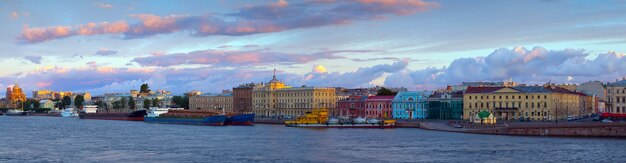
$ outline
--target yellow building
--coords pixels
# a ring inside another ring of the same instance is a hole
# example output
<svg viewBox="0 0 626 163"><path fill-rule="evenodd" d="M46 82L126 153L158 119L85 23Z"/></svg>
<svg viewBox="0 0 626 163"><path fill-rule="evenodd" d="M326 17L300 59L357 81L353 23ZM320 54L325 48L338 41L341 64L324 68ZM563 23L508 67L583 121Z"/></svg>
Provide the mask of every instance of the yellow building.
<svg viewBox="0 0 626 163"><path fill-rule="evenodd" d="M273 79L266 83L260 83L253 88L252 93L253 112L260 116L288 116L293 117L304 114L305 112L310 111L315 108L319 108L334 109L336 104L335 88L305 87L300 87L296 88L286 85L277 79L274 73Z"/></svg>
<svg viewBox="0 0 626 163"><path fill-rule="evenodd" d="M606 87L607 93L607 111L608 113L621 114L625 114L626 112L626 77L622 80L611 83L608 83Z"/></svg>
<svg viewBox="0 0 626 163"><path fill-rule="evenodd" d="M581 107L581 98L579 94L567 90L563 88L548 85L546 86L529 86L507 87L468 87L463 96L463 119L469 121L479 113L484 110L494 115L497 120L514 120L537 121L552 121L558 118L558 120L566 120L568 116L574 117L580 115Z"/></svg>
<svg viewBox="0 0 626 163"><path fill-rule="evenodd" d="M22 90L17 83L11 88L11 92L10 94L7 98L12 102L22 102L26 101L26 96L23 92Z"/></svg>

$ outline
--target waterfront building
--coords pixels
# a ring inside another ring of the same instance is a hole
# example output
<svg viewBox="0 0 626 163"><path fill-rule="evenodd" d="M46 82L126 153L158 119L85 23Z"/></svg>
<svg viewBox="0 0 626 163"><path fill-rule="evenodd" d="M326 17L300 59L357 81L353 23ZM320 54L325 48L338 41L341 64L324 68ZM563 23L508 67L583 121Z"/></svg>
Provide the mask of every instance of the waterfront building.
<svg viewBox="0 0 626 163"><path fill-rule="evenodd" d="M22 90L17 83L12 87L9 88L11 88L10 95L9 93L7 94L7 98L8 98L10 102L22 102L26 101L26 96L22 91ZM8 90L7 88L7 92L10 92Z"/></svg>
<svg viewBox="0 0 626 163"><path fill-rule="evenodd" d="M32 98L34 99L38 99L42 100L47 99L49 100L54 99L54 92L50 90L38 90L36 91L32 91Z"/></svg>
<svg viewBox="0 0 626 163"><path fill-rule="evenodd" d="M233 110L236 112L252 112L252 91L255 85L254 83L250 83L246 84L243 84L237 87L234 87L232 93L233 91Z"/></svg>
<svg viewBox="0 0 626 163"><path fill-rule="evenodd" d="M386 119L388 118L392 118L392 102L395 96L369 96L367 100L366 98L365 105L365 117L368 118L382 118Z"/></svg>
<svg viewBox="0 0 626 163"><path fill-rule="evenodd" d="M603 83L599 81L591 81L583 83L576 87L576 92L579 92L594 96L599 98L599 100L604 101L606 101L606 93L607 95L606 89L604 83Z"/></svg>
<svg viewBox="0 0 626 163"><path fill-rule="evenodd" d="M447 88L449 89L436 91L431 95L427 98L428 104L428 113L427 118L432 119L458 120L462 119L463 113L463 91L456 91L450 87Z"/></svg>
<svg viewBox="0 0 626 163"><path fill-rule="evenodd" d="M325 108L331 110L336 108L336 92L335 88L317 87L291 87L280 81L276 77L276 70L274 70L273 78L267 83L260 83L254 86L252 91L253 111L259 116L270 116L293 117L300 115L303 115L315 108Z"/></svg>
<svg viewBox="0 0 626 163"><path fill-rule="evenodd" d="M608 113L622 114L626 113L626 78L625 78L620 81L618 81L611 83L607 83L606 87L607 93L607 107L606 109Z"/></svg>
<svg viewBox="0 0 626 163"><path fill-rule="evenodd" d="M428 97L433 93L429 91L404 91L398 93L395 97L392 102L393 118L396 119L425 119L427 115L427 101Z"/></svg>
<svg viewBox="0 0 626 163"><path fill-rule="evenodd" d="M337 110L339 111L338 115L334 115L336 116L345 117L355 118L360 117L365 117L365 102L368 98L368 96L364 95L353 95L355 96L350 96L344 99L342 99L337 101Z"/></svg>
<svg viewBox="0 0 626 163"><path fill-rule="evenodd" d="M481 87L509 87L518 86L518 83L511 81L492 82L491 82L480 81L476 82L462 82L463 87L464 86Z"/></svg>
<svg viewBox="0 0 626 163"><path fill-rule="evenodd" d="M227 112L232 112L233 110L233 97L231 93L222 93L218 94L214 93L206 93L201 95L193 96L189 97L189 108L191 109L204 110L213 111L217 111L221 112L223 110L222 109Z"/></svg>
<svg viewBox="0 0 626 163"><path fill-rule="evenodd" d="M463 120L469 120L482 111L487 111L495 116L499 120L516 120L537 121L566 120L568 116L574 117L581 115L580 99L581 100L580 94L568 90L563 88L552 85L546 85L544 86L528 86L506 87L468 87L463 96Z"/></svg>
<svg viewBox="0 0 626 163"><path fill-rule="evenodd" d="M12 93L12 87L7 87L6 92L5 99L7 99L7 102L10 98Z"/></svg>
<svg viewBox="0 0 626 163"><path fill-rule="evenodd" d="M185 96L189 97L201 95L202 93L203 92L196 90L195 90L185 93Z"/></svg>

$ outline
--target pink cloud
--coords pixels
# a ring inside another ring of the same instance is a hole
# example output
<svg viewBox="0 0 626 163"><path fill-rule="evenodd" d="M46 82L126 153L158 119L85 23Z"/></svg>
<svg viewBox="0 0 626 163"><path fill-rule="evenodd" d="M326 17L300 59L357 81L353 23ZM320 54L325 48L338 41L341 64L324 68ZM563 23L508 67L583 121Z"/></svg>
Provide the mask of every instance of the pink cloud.
<svg viewBox="0 0 626 163"><path fill-rule="evenodd" d="M309 54L299 54L275 52L262 50L246 51L241 51L219 50L207 49L209 50L194 51L187 53L177 53L161 55L154 55L135 58L131 61L143 66L161 66L163 67L181 65L211 65L234 66L246 66L264 64L269 64L273 63L278 64L301 64L323 59L341 59L346 57L336 55L340 53L366 53L371 51L365 50L355 50L333 51L325 51Z"/></svg>
<svg viewBox="0 0 626 163"><path fill-rule="evenodd" d="M129 15L133 18L139 19L139 23L127 24L125 20L114 23L90 23L74 27L62 26L54 27L32 28L25 27L21 36L17 37L18 42L29 43L35 43L72 36L79 35L120 34L126 39L142 38L160 34L165 34L183 31L188 31L194 37L204 37L214 35L227 35L234 36L276 32L295 29L335 25L345 25L355 21L379 20L389 15L410 15L437 7L437 3L418 0L350 0L330 2L308 1L295 4L289 4L283 0L267 4L244 7L233 13L217 16L210 14L196 16L182 15L159 16L150 14L141 14ZM60 27L65 31L54 30Z"/></svg>

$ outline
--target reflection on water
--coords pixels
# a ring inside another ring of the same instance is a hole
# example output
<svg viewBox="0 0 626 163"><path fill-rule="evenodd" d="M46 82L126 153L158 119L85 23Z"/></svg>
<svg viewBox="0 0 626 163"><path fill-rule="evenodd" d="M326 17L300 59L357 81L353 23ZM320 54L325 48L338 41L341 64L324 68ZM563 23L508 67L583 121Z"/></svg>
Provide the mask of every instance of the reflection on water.
<svg viewBox="0 0 626 163"><path fill-rule="evenodd" d="M67 119L55 117L13 117L1 116L0 121L0 162L129 162L216 162L347 162L588 162L620 162L626 159L626 139L567 138L502 136L451 133L413 129L326 129L316 130L296 128L287 128L281 125L231 126L218 127L152 124L140 122Z"/></svg>

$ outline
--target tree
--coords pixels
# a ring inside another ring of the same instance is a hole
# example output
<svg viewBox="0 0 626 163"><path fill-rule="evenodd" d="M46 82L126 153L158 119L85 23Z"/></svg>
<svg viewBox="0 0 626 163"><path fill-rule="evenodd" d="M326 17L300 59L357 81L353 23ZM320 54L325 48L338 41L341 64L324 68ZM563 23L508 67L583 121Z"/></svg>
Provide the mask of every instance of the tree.
<svg viewBox="0 0 626 163"><path fill-rule="evenodd" d="M128 104L130 109L132 110L136 109L136 106L134 98L132 96L130 97L129 98Z"/></svg>
<svg viewBox="0 0 626 163"><path fill-rule="evenodd" d="M31 110L32 109L31 106L31 100L25 100L23 104L24 111L25 110Z"/></svg>
<svg viewBox="0 0 626 163"><path fill-rule="evenodd" d="M143 105L144 109L149 109L150 107L151 102L150 99L146 99L143 101Z"/></svg>
<svg viewBox="0 0 626 163"><path fill-rule="evenodd" d="M153 99L152 100L152 106L155 107L159 107L159 101L160 103L159 99L155 98Z"/></svg>
<svg viewBox="0 0 626 163"><path fill-rule="evenodd" d="M113 105L113 109L117 109L116 110L121 108L121 104L119 103L121 103L118 99L117 101L115 101L111 104Z"/></svg>
<svg viewBox="0 0 626 163"><path fill-rule="evenodd" d="M189 98L186 96L175 96L172 98L172 102L174 103L180 107L182 107L186 109L189 109Z"/></svg>
<svg viewBox="0 0 626 163"><path fill-rule="evenodd" d="M71 97L67 96L64 96L62 100L62 107L65 108L69 105L71 105Z"/></svg>
<svg viewBox="0 0 626 163"><path fill-rule="evenodd" d="M33 108L34 109L40 109L41 105L40 107L40 101L33 99L33 104L32 102Z"/></svg>
<svg viewBox="0 0 626 163"><path fill-rule="evenodd" d="M83 106L84 98L82 95L77 95L74 100L74 104L76 108L81 108Z"/></svg>
<svg viewBox="0 0 626 163"><path fill-rule="evenodd" d="M396 92L395 92L384 87L381 87L377 92L377 96L394 96L398 93Z"/></svg>
<svg viewBox="0 0 626 163"><path fill-rule="evenodd" d="M125 109L127 104L127 101L125 97L122 97L120 100L120 107L123 109Z"/></svg>
<svg viewBox="0 0 626 163"><path fill-rule="evenodd" d="M140 90L141 93L149 93L150 91L148 84L145 84L145 83L141 85Z"/></svg>

